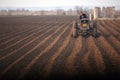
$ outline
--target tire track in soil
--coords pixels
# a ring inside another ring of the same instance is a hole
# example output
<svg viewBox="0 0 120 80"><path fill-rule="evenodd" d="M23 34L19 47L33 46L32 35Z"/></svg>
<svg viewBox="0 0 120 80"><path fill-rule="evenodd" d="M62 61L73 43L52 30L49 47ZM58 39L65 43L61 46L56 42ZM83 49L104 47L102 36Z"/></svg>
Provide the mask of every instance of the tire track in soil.
<svg viewBox="0 0 120 80"><path fill-rule="evenodd" d="M49 45L41 52L33 59L32 60L22 71L20 77L21 78L25 76L29 71L33 65L37 62L39 58L52 48L60 38L65 32L69 27L70 26L67 26L54 40L51 44L50 42L50 45ZM23 73L23 71L24 71L24 72Z"/></svg>
<svg viewBox="0 0 120 80"><path fill-rule="evenodd" d="M36 34L40 33L42 30L45 30L46 28L41 29L42 27L41 27L40 30L39 29L36 29L37 31L34 32L34 31L29 34L26 35L26 34L24 35L24 34L19 36L18 39L14 39L13 41L10 42L10 44L6 44L6 45L0 45L2 48L0 48L0 51L4 51L6 49L13 47L13 46L15 46L25 40L25 39L27 39L33 36L35 36ZM48 29L49 27L47 27ZM21 38L22 36L23 38ZM15 42L14 41L15 40ZM47 26L47 25L46 26ZM45 27L45 26L44 27ZM39 31L38 30L39 30Z"/></svg>
<svg viewBox="0 0 120 80"><path fill-rule="evenodd" d="M46 41L52 36L50 35L49 34L49 38L46 38L39 43L34 46L31 50L27 50L29 51L24 54L19 58L12 63L0 73L3 75L5 75L5 73L13 67L16 65L14 64L16 64L20 61L26 57L24 56L30 55L31 51L32 52L44 43L46 42L44 41ZM56 32L60 29L58 28L55 32L55 33L52 34L58 33ZM49 29L47 32L50 31ZM57 26L56 27L57 29ZM61 28L61 27L60 26L60 28ZM51 29L52 31L52 28Z"/></svg>
<svg viewBox="0 0 120 80"><path fill-rule="evenodd" d="M74 66L74 61L75 63L74 59L75 59L77 54L81 51L82 47L82 37L78 37L75 42L75 44L72 51L68 57L66 61L65 68L65 73L69 76L73 76L73 74L74 74L76 70Z"/></svg>
<svg viewBox="0 0 120 80"><path fill-rule="evenodd" d="M44 31L44 30L39 33L42 33L44 34L41 34L39 36L39 34L35 36L29 37L31 38L26 39L20 43L15 46L11 47L6 50L2 51L0 51L1 52L0 56L1 54L0 61L2 56L3 56L2 60L4 57L4 55L7 56L12 54L15 53L22 48L23 48L28 45L32 43L34 41L46 34L48 32L50 31L45 32L46 33L43 33ZM46 31L47 27L45 30ZM32 38L35 37L34 39ZM49 26L48 28L50 28ZM8 53L9 51L9 55ZM51 24L51 26L52 26L52 25ZM32 39L34 40L31 40ZM21 46L18 46L19 45ZM24 47L24 45L25 45L25 46Z"/></svg>

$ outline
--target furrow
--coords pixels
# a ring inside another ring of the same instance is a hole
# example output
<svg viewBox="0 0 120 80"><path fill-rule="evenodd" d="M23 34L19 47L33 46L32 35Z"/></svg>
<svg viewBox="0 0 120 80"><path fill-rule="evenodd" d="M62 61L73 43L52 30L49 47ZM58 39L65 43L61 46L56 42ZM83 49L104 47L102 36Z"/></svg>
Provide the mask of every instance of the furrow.
<svg viewBox="0 0 120 80"><path fill-rule="evenodd" d="M3 41L7 41L4 39L8 39L7 40L12 37L16 36L16 37L21 34L25 33L29 31L34 30L34 28L30 29L27 29L23 31L21 31L12 35L8 36L6 36L0 39L0 44L2 40Z"/></svg>
<svg viewBox="0 0 120 80"><path fill-rule="evenodd" d="M31 34L34 32L38 31L40 29L44 28L46 25L43 26L42 24L43 27L41 27L37 29L30 29L32 30L28 32L27 31L27 35L26 34L26 33L23 33L22 35L19 35L9 39L10 40L6 40L3 42L2 40L2 43L0 45L1 46L10 42L16 39L21 37L23 34L23 36L26 35L27 37L30 33Z"/></svg>
<svg viewBox="0 0 120 80"><path fill-rule="evenodd" d="M44 42L48 40L45 38L47 40L44 40L38 44L26 53L19 58L13 62L6 68L0 73L1 77L4 75L6 75L4 74L8 71L15 65L20 61L23 59L32 52L44 43L46 43ZM59 28L55 31L56 32L52 34L55 34L59 29ZM47 31L48 32L54 28L52 28ZM50 34L49 39L51 36ZM24 47L23 45L22 49ZM44 34L43 33L43 35L44 35ZM38 37L37 36L37 38L38 38ZM15 49L15 51L16 51L16 50ZM12 54L13 54L13 53L12 52Z"/></svg>
<svg viewBox="0 0 120 80"><path fill-rule="evenodd" d="M106 56L107 54L109 58L111 63L113 63L110 65L112 65L118 69L119 71L120 63L120 55L118 55L118 54L114 48L108 43L104 37L100 37L99 40L99 41L103 47L104 52L105 50Z"/></svg>
<svg viewBox="0 0 120 80"><path fill-rule="evenodd" d="M69 26L65 28L61 33L62 34L60 34L56 37L52 43L51 42L49 46L48 46L41 52L27 65L23 70L20 76L20 78L25 76L29 71L31 68L36 62L40 57L53 47L60 38L69 27ZM23 73L23 71L24 71L24 72Z"/></svg>
<svg viewBox="0 0 120 80"><path fill-rule="evenodd" d="M102 54L101 53L94 41L93 38L90 38L88 42L90 42L90 43L92 46L92 51L91 49L93 55L94 53L94 56L93 56L95 64L97 68L97 70L100 74L104 74L105 70L105 65Z"/></svg>
<svg viewBox="0 0 120 80"><path fill-rule="evenodd" d="M2 51L9 48L14 46L20 43L26 39L28 39L30 37L34 36L34 35L39 33L40 32L44 30L49 29L49 27L45 28L41 29L40 27L40 30L36 32L32 32L34 33L28 35L25 37L21 39L16 42L15 42L11 45L4 48L1 48L0 51ZM47 25L46 24L46 26L47 26ZM44 27L45 27L45 26L44 25ZM38 29L37 28L37 30L38 30ZM1 47L2 47L2 46L1 45Z"/></svg>
<svg viewBox="0 0 120 80"><path fill-rule="evenodd" d="M63 50L68 44L70 40L70 37L72 36L68 35L65 39L64 41L57 51L58 52L52 53L54 54L47 63L49 64L46 64L44 70L43 68L43 72L45 76L49 76L53 67L54 62L59 55L60 55ZM70 33L69 32L69 34L70 34Z"/></svg>
<svg viewBox="0 0 120 80"><path fill-rule="evenodd" d="M65 72L70 75L73 75L75 71L74 64L74 60L76 56L80 51L82 48L82 37L78 37L75 42L75 45L72 51L68 57L65 65L66 69L65 67Z"/></svg>
<svg viewBox="0 0 120 80"><path fill-rule="evenodd" d="M50 29L44 33L36 37L22 46L19 48L14 50L8 54L7 54L4 56L0 57L0 61L16 53L30 44L36 40L43 36L47 33L51 31L53 28Z"/></svg>

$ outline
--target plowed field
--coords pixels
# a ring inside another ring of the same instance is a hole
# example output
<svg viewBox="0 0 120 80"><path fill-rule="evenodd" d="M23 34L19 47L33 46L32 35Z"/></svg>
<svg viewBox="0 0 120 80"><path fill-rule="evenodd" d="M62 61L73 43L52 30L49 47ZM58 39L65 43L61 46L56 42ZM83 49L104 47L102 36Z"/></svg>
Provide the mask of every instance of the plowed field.
<svg viewBox="0 0 120 80"><path fill-rule="evenodd" d="M0 20L0 80L19 80L17 79L33 80L52 79L54 78L62 80L63 79L69 79L82 78L86 79L87 78L100 79L100 80L104 78L108 79L108 78L112 79L118 78L120 74L120 21L118 20L100 20L99 23L98 30L100 34L101 35L97 38L90 36L86 38L79 36L76 38L72 38L70 34L72 26L72 23L75 18L76 17L68 16L41 16L43 17L37 16L29 16L27 17L1 17Z"/></svg>

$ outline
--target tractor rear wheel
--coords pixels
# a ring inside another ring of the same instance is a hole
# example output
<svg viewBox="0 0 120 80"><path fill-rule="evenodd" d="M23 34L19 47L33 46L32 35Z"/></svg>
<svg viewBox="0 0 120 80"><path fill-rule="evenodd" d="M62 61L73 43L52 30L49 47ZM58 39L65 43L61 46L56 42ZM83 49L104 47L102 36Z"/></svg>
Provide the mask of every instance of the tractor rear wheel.
<svg viewBox="0 0 120 80"><path fill-rule="evenodd" d="M97 37L97 28L93 28L93 36L96 37Z"/></svg>
<svg viewBox="0 0 120 80"><path fill-rule="evenodd" d="M73 29L72 34L73 37L76 38L78 36L77 31L76 29Z"/></svg>
<svg viewBox="0 0 120 80"><path fill-rule="evenodd" d="M72 33L72 35L75 39L78 35L77 30L77 22L75 22L77 21L73 22Z"/></svg>
<svg viewBox="0 0 120 80"><path fill-rule="evenodd" d="M96 37L97 37L98 34L97 29L97 21L94 21L93 30L93 36Z"/></svg>

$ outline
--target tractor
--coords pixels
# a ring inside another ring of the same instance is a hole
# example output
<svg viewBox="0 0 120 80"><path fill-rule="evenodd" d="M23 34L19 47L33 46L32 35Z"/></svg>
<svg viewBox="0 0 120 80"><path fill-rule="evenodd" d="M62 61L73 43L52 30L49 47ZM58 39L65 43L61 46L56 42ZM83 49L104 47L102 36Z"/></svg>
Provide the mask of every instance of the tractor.
<svg viewBox="0 0 120 80"><path fill-rule="evenodd" d="M79 19L74 21L73 24L71 35L75 38L79 36L79 35L83 35L81 36L85 37L89 35L91 35L96 38L98 35L98 33L97 26L98 28L97 24L97 20L93 20L88 18L82 18L84 19Z"/></svg>

